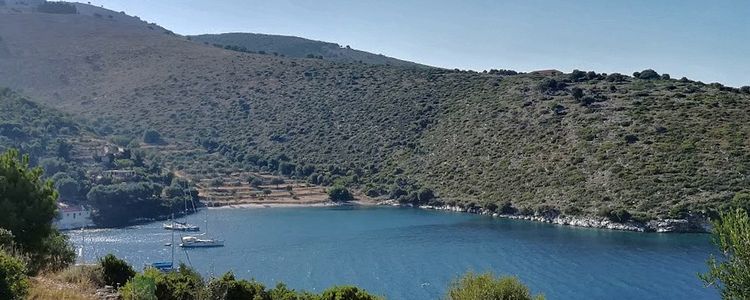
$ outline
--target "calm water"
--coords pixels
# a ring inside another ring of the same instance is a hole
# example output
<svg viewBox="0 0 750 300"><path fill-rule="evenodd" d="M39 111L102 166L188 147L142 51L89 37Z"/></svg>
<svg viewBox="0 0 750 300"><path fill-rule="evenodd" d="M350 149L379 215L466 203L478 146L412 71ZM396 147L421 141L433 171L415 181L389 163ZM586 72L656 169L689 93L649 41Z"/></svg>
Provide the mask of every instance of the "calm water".
<svg viewBox="0 0 750 300"><path fill-rule="evenodd" d="M567 227L465 214L389 207L355 208L322 208L210 209L182 219L202 226L205 217L209 222L209 234L227 240L224 248L176 250L176 260L189 262L205 275L219 274L232 269L239 277L258 279L270 287L282 280L295 289L318 291L334 284L353 284L392 299L437 299L442 295L451 279L468 270L517 275L536 292L544 293L548 299L718 299L718 293L704 287L695 274L705 271L705 260L713 250L707 234L645 234ZM169 260L170 248L163 245L170 241L171 233L161 229L161 222L122 229L89 230L85 234L87 248L84 255L88 261L111 252L139 267L148 262ZM74 242L81 243L81 232L70 232Z"/></svg>

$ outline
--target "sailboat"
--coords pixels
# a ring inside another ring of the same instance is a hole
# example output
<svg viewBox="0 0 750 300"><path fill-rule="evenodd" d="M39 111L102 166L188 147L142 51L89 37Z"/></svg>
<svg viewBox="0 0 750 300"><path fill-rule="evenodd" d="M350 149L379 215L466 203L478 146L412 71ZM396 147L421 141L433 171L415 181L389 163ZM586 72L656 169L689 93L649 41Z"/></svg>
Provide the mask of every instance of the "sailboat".
<svg viewBox="0 0 750 300"><path fill-rule="evenodd" d="M203 238L204 235L206 235L208 226L207 217L207 213L206 215L204 228L205 232L199 235L189 236L185 236L181 238L181 244L178 246L185 248L199 248L220 247L224 247L224 241L222 240L210 238Z"/></svg>
<svg viewBox="0 0 750 300"><path fill-rule="evenodd" d="M165 230L184 231L194 232L200 230L199 226L189 224L186 222L180 222L172 220L172 222L168 223L163 223L163 227ZM185 206L185 212L187 215L188 208L187 201L185 198L184 202ZM194 213L196 209L195 204L191 197L191 202ZM183 198L185 197L185 193L183 188ZM182 188L181 183L179 188Z"/></svg>
<svg viewBox="0 0 750 300"><path fill-rule="evenodd" d="M171 223L163 223L163 228L167 230L182 231L189 231L193 232L195 231L199 231L200 229L198 226L192 225L185 222L181 222L175 221Z"/></svg>

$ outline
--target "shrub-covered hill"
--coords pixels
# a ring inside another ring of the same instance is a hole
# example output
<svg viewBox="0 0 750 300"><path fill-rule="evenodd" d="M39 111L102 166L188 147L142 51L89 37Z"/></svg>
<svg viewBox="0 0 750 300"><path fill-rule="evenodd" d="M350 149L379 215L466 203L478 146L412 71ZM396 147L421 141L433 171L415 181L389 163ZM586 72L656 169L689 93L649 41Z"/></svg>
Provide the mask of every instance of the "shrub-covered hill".
<svg viewBox="0 0 750 300"><path fill-rule="evenodd" d="M647 71L637 77L589 73L504 75L500 72L481 73L334 62L229 51L130 23L81 15L15 14L0 17L0 46L9 49L6 55L0 54L0 84L21 88L49 104L94 120L93 124L106 124L112 135L141 137L146 130L156 130L167 144L153 147L161 152L166 164L196 178L247 170L267 170L328 185L338 183L360 188L372 196L386 196L412 202L430 202L432 188L442 201L524 213L556 211L571 215L590 215L623 209L641 218L683 216L689 211L717 209L749 184L750 91L669 78Z"/></svg>
<svg viewBox="0 0 750 300"><path fill-rule="evenodd" d="M224 47L232 50L272 55L282 55L295 58L318 58L337 62L352 63L357 62L371 64L413 67L427 67L416 63L354 49L348 46L342 46L334 43L311 40L292 36L272 35L252 33L224 33L222 34L208 34L189 36L192 40L209 44L219 47Z"/></svg>
<svg viewBox="0 0 750 300"><path fill-rule="evenodd" d="M68 142L69 139L80 135L82 130L80 126L70 117L22 97L6 88L0 88L0 127L0 153L12 148L18 149L21 153L29 154L32 163L37 162L40 158L49 157L69 157L72 147Z"/></svg>

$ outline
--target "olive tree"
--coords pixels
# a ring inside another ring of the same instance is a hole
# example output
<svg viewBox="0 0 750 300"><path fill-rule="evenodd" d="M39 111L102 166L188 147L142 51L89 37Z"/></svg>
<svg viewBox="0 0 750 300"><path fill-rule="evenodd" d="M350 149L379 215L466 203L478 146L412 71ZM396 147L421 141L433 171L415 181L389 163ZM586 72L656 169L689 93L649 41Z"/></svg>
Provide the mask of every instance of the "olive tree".
<svg viewBox="0 0 750 300"><path fill-rule="evenodd" d="M717 287L724 299L745 299L750 293L750 218L744 209L738 208L730 212L721 214L719 219L713 222L713 241L719 249L722 257L718 259L713 256L707 262L709 268L708 272L700 275L701 279L709 286Z"/></svg>

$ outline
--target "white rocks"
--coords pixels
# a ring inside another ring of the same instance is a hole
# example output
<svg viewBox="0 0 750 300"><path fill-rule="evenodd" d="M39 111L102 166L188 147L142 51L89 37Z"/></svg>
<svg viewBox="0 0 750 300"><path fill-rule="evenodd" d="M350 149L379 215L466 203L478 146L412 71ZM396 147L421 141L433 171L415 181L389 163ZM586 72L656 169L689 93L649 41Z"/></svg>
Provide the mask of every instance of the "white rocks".
<svg viewBox="0 0 750 300"><path fill-rule="evenodd" d="M549 223L563 225L606 229L627 231L644 232L710 232L710 224L705 218L698 216L686 219L662 219L650 221L644 224L639 222L617 223L604 218L555 215L519 215L501 214L480 208L468 208L446 205L442 206L422 205L418 208L427 209L440 210L458 212L465 212L503 218L518 219ZM413 207L412 204L402 205L397 202L392 200L380 202L381 205Z"/></svg>

